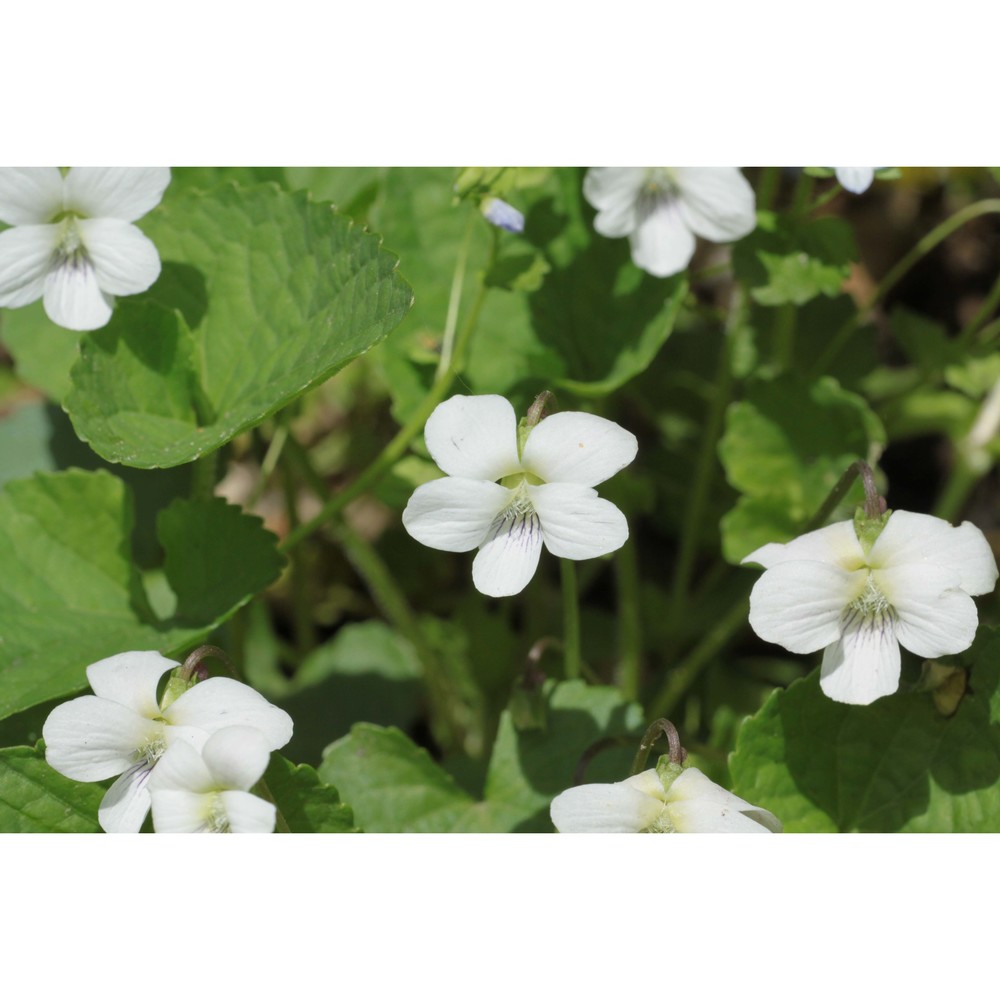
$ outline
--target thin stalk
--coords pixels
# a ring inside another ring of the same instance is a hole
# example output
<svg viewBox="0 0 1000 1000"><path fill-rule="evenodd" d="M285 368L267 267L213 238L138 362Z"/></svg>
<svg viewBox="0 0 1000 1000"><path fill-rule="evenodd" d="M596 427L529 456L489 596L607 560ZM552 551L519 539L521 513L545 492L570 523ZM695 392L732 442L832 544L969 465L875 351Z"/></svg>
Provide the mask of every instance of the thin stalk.
<svg viewBox="0 0 1000 1000"><path fill-rule="evenodd" d="M475 220L475 215L470 212L452 280L442 342L441 354L435 378L437 380L444 378L452 362L460 306L468 257Z"/></svg>
<svg viewBox="0 0 1000 1000"><path fill-rule="evenodd" d="M213 497L217 478L217 463L218 451L214 451L201 457L194 462L191 483L191 496L193 500L207 501Z"/></svg>
<svg viewBox="0 0 1000 1000"><path fill-rule="evenodd" d="M873 473L869 465L861 460L852 463L831 490L821 506L802 530L803 534L813 531L823 526L828 518L850 489L856 479L861 476L865 485L866 499L866 516L876 517L883 511L878 508L878 496L874 481Z"/></svg>
<svg viewBox="0 0 1000 1000"><path fill-rule="evenodd" d="M757 195L757 205L760 210L769 211L774 204L781 176L781 168L770 166L762 169L759 181Z"/></svg>
<svg viewBox="0 0 1000 1000"><path fill-rule="evenodd" d="M311 610L312 604L308 595L308 581L303 562L307 551L301 550L290 557L289 581L291 592L292 613L293 619L292 624L296 650L300 657L305 656L315 645L315 631ZM293 532L299 524L296 483L291 468L283 465L282 488L289 525ZM288 435L288 440L292 440L292 435Z"/></svg>
<svg viewBox="0 0 1000 1000"><path fill-rule="evenodd" d="M933 509L933 515L952 523L964 506L967 499L978 482L982 478L982 474L973 469L960 453L945 487Z"/></svg>
<svg viewBox="0 0 1000 1000"><path fill-rule="evenodd" d="M438 710L436 715L448 725L447 738L460 747L462 734L452 725L451 714L447 711L450 689L444 667L405 595L374 546L344 520L337 518L326 525L327 531L340 546L346 557L360 577L376 605L395 629L409 641L421 662L431 698ZM290 434L286 450L287 456L310 489L320 498L329 497L329 488L313 464L309 452Z"/></svg>
<svg viewBox="0 0 1000 1000"><path fill-rule="evenodd" d="M561 570L564 622L564 671L566 679L578 679L581 675L581 654L579 600L575 565L570 559L560 559Z"/></svg>
<svg viewBox="0 0 1000 1000"><path fill-rule="evenodd" d="M258 480L253 489L245 505L248 510L252 510L262 495L269 479L276 467L285 443L289 434L289 429L286 423L282 422L277 427L263 459Z"/></svg>
<svg viewBox="0 0 1000 1000"><path fill-rule="evenodd" d="M728 613L720 620L713 627L678 666L668 672L666 679L649 706L649 714L655 716L670 716L683 697L695 682L702 671L717 653L727 644L740 627L747 623L749 604L745 595L742 600L736 601Z"/></svg>
<svg viewBox="0 0 1000 1000"><path fill-rule="evenodd" d="M615 555L615 564L617 600L619 661L618 684L624 697L631 702L639 698L642 666L642 630L639 604L640 594L638 562L634 540L629 539Z"/></svg>
<svg viewBox="0 0 1000 1000"><path fill-rule="evenodd" d="M489 290L487 286L481 283L464 324L456 336L451 361L446 371L436 379L420 406L386 446L371 465L353 482L327 501L318 514L289 533L280 547L283 552L291 549L336 516L352 501L370 489L404 455L413 439L422 431L427 420L438 404L443 401L464 364L467 349ZM495 258L497 242L494 238L486 270L491 266Z"/></svg>
<svg viewBox="0 0 1000 1000"><path fill-rule="evenodd" d="M976 338L977 334L992 314L1000 303L1000 274L998 276L982 304L975 314L960 332L956 339L957 343L963 346L969 346Z"/></svg>
<svg viewBox="0 0 1000 1000"><path fill-rule="evenodd" d="M1000 199L986 199L967 206L940 224L920 240L915 245L879 282L867 303L858 309L853 316L846 321L831 339L826 350L817 362L810 374L814 377L821 375L843 348L859 325L894 286L908 273L911 268L945 239L966 223L983 215L1000 213Z"/></svg>
<svg viewBox="0 0 1000 1000"><path fill-rule="evenodd" d="M732 353L736 330L743 317L745 300L742 290L737 286L729 318L720 349L717 375L709 410L704 427L692 488L689 494L680 537L680 546L674 572L668 616L668 631L672 634L684 613L696 554L701 524L705 511L717 461L715 448L720 435L725 411L731 399L734 381L732 369Z"/></svg>

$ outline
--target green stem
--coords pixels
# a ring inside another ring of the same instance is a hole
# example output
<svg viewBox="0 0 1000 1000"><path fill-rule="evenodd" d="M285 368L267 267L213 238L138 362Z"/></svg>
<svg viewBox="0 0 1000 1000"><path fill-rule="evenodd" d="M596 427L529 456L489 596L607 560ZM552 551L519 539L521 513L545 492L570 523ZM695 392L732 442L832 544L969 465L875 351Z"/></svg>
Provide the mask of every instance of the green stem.
<svg viewBox="0 0 1000 1000"><path fill-rule="evenodd" d="M669 716L709 662L730 640L735 633L747 622L749 600L745 597L741 600L736 601L728 613L720 620L713 627L678 666L670 670L664 683L652 701L648 711L651 716Z"/></svg>
<svg viewBox="0 0 1000 1000"><path fill-rule="evenodd" d="M273 474L287 438L290 432L288 425L283 421L277 427L263 459L258 480L252 492L245 505L247 510L252 510L260 499L266 487L268 479Z"/></svg>
<svg viewBox="0 0 1000 1000"><path fill-rule="evenodd" d="M291 549L339 514L352 501L370 489L404 455L413 439L421 432L432 412L448 393L457 375L463 367L468 346L489 290L481 281L465 323L455 338L452 359L447 369L436 379L419 407L368 468L348 486L327 501L318 514L289 533L280 547L283 552ZM497 242L494 238L486 270L490 268L495 258Z"/></svg>
<svg viewBox="0 0 1000 1000"><path fill-rule="evenodd" d="M768 211L773 207L779 184L782 168L771 166L762 169L759 180L757 196L757 205L759 210Z"/></svg>
<svg viewBox="0 0 1000 1000"><path fill-rule="evenodd" d="M792 209L793 213L798 214L805 212L815 184L814 178L803 170L799 175L797 180L792 203Z"/></svg>
<svg viewBox="0 0 1000 1000"><path fill-rule="evenodd" d="M949 522L953 522L962 509L971 492L981 478L981 474L975 471L960 453L947 483L934 508L933 515Z"/></svg>
<svg viewBox="0 0 1000 1000"><path fill-rule="evenodd" d="M915 245L879 282L867 303L858 309L853 316L846 321L831 339L826 350L813 368L811 375L817 377L825 372L834 358L839 354L857 328L867 317L871 311L900 280L908 273L913 266L945 239L968 222L983 215L1000 213L1000 199L985 199L965 207L940 224L920 240Z"/></svg>
<svg viewBox="0 0 1000 1000"><path fill-rule="evenodd" d="M808 208L807 214L811 215L826 205L839 195L843 189L839 184L835 182L832 187L819 196Z"/></svg>
<svg viewBox="0 0 1000 1000"><path fill-rule="evenodd" d="M213 497L216 483L218 451L214 451L196 460L192 469L191 494L193 500L206 501Z"/></svg>
<svg viewBox="0 0 1000 1000"><path fill-rule="evenodd" d="M315 645L315 630L311 611L313 603L309 600L308 587L309 583L303 562L308 550L301 550L290 557L289 581L291 592L293 634L295 639L295 647L300 658L305 656ZM283 465L282 488L289 525L293 532L299 524L296 483L291 468L287 465ZM285 440L290 443L295 440L290 433Z"/></svg>
<svg viewBox="0 0 1000 1000"><path fill-rule="evenodd" d="M462 293L467 263L476 216L470 211L465 232L454 271L447 310L440 358L435 378L437 380L444 378L452 362Z"/></svg>
<svg viewBox="0 0 1000 1000"><path fill-rule="evenodd" d="M725 411L731 399L734 381L732 369L732 347L738 327L744 317L745 297L741 288L737 286L729 318L720 348L717 374L709 411L706 418L692 487L688 497L680 538L680 545L673 578L667 624L668 632L672 636L683 616L698 546L700 529L717 463L716 447L721 432Z"/></svg>
<svg viewBox="0 0 1000 1000"><path fill-rule="evenodd" d="M640 585L638 564L634 540L630 538L616 554L615 561L617 596L619 655L618 683L625 699L631 701L637 700L639 696L642 667L642 635L640 609Z"/></svg>
<svg viewBox="0 0 1000 1000"><path fill-rule="evenodd" d="M821 506L802 530L802 534L808 533L823 526L830 515L848 492L856 479L861 476L865 484L866 494L866 504L873 504L866 511L867 516L878 516L878 512L874 507L873 497L877 497L872 470L864 461L853 462L834 486Z"/></svg>
<svg viewBox="0 0 1000 1000"><path fill-rule="evenodd" d="M575 564L569 559L560 559L564 618L564 671L566 679L578 679L581 675L581 651L578 589Z"/></svg>
<svg viewBox="0 0 1000 1000"><path fill-rule="evenodd" d="M956 342L962 346L968 347L976 339L976 335L980 330L1000 303L1000 274L994 283L979 309L957 336Z"/></svg>
<svg viewBox="0 0 1000 1000"><path fill-rule="evenodd" d="M358 574L378 608L395 629L409 641L421 662L431 699L436 708L435 717L444 721L449 728L446 734L437 734L446 745L461 746L462 735L452 721L451 713L447 710L451 690L441 659L427 637L417 615L411 607L403 591L373 545L342 519L335 519L326 525L328 532L340 546L345 556ZM307 450L290 434L286 448L287 456L310 489L320 498L328 498L330 491L325 481L316 469Z"/></svg>

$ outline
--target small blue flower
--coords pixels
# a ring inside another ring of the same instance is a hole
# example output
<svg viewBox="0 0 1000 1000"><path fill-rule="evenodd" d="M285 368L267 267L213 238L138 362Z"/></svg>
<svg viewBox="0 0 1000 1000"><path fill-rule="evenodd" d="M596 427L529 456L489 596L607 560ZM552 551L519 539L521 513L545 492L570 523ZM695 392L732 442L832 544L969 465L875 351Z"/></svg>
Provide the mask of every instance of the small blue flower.
<svg viewBox="0 0 1000 1000"><path fill-rule="evenodd" d="M492 197L485 200L480 207L485 218L494 225L507 231L520 234L524 229L524 215L512 206L499 198Z"/></svg>

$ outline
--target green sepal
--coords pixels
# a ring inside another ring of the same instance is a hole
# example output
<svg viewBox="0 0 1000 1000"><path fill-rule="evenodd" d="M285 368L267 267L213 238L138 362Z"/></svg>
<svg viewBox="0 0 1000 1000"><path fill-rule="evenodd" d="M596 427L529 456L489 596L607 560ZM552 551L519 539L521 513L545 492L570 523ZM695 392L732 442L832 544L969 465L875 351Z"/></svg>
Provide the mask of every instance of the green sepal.
<svg viewBox="0 0 1000 1000"><path fill-rule="evenodd" d="M868 517L863 506L859 506L856 510L854 517L854 526L856 534L865 554L869 553L876 540L886 525L891 514L892 510L887 510L882 514L875 518Z"/></svg>
<svg viewBox="0 0 1000 1000"><path fill-rule="evenodd" d="M197 675L186 679L181 676L182 666L171 671L161 702L161 712L163 712L198 681Z"/></svg>
<svg viewBox="0 0 1000 1000"><path fill-rule="evenodd" d="M684 769L682 765L671 761L669 755L663 755L658 760L656 766L656 772L658 777L663 785L664 791L668 791L672 784L680 775Z"/></svg>

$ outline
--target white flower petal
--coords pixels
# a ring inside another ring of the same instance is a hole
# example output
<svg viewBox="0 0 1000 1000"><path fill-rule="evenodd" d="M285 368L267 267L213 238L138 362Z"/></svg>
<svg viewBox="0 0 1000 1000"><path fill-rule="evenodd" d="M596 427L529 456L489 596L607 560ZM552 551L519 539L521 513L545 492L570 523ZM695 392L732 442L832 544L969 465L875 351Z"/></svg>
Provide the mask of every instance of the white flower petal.
<svg viewBox="0 0 1000 1000"><path fill-rule="evenodd" d="M863 550L851 521L842 521L807 533L787 543L769 543L749 554L742 560L742 564L757 563L768 569L783 562L805 560L830 563L848 571L857 570L866 564Z"/></svg>
<svg viewBox="0 0 1000 1000"><path fill-rule="evenodd" d="M749 234L756 227L755 200L753 189L737 167L686 167L676 169L676 178L680 191L680 212L689 228L699 236L720 243L735 241Z"/></svg>
<svg viewBox="0 0 1000 1000"><path fill-rule="evenodd" d="M71 262L65 261L50 270L45 281L43 301L46 313L53 322L67 329L81 331L97 329L107 324L112 314L112 299L101 291L93 265L84 259Z"/></svg>
<svg viewBox="0 0 1000 1000"><path fill-rule="evenodd" d="M573 787L559 794L551 803L550 813L553 824L559 833L637 833L652 826L664 810L663 802L621 781L611 784L590 784Z"/></svg>
<svg viewBox="0 0 1000 1000"><path fill-rule="evenodd" d="M749 622L759 638L778 644L795 653L813 652L837 641L841 634L841 618L845 609L863 590L867 577L865 570L851 573L827 563L803 560L778 564L767 570L755 584L751 592Z"/></svg>
<svg viewBox="0 0 1000 1000"><path fill-rule="evenodd" d="M512 405L504 398L497 395L464 396L458 394L440 404L432 413L425 427L425 442L435 462L446 474L470 479L493 481L520 471L517 447L517 420Z"/></svg>
<svg viewBox="0 0 1000 1000"><path fill-rule="evenodd" d="M899 643L915 654L926 657L933 657L959 652L968 648L973 642L978 624L977 607L970 596L957 586L957 576L949 569L916 563L873 572L873 580L893 607L896 617L895 635Z"/></svg>
<svg viewBox="0 0 1000 1000"><path fill-rule="evenodd" d="M598 212L594 222L595 231L606 237L614 238L628 236L638 225L637 201L647 174L646 168L630 167L613 167L609 168L591 168L584 178L583 191L585 198Z"/></svg>
<svg viewBox="0 0 1000 1000"><path fill-rule="evenodd" d="M150 792L154 829L156 833L197 833L206 831L216 793L200 793L179 789L154 789Z"/></svg>
<svg viewBox="0 0 1000 1000"><path fill-rule="evenodd" d="M229 821L231 832L237 834L258 834L271 833L275 830L276 816L276 806L248 792L235 790L228 790L220 793L220 798Z"/></svg>
<svg viewBox="0 0 1000 1000"><path fill-rule="evenodd" d="M563 412L547 417L531 430L524 447L522 458L523 468L548 483L563 482L592 487L610 478L633 461L637 453L638 443L635 435L610 420L584 412Z"/></svg>
<svg viewBox="0 0 1000 1000"><path fill-rule="evenodd" d="M65 208L91 218L111 218L132 222L144 216L159 203L170 180L170 169L163 167L137 168L111 167L73 167L65 178Z"/></svg>
<svg viewBox="0 0 1000 1000"><path fill-rule="evenodd" d="M259 730L271 750L279 749L291 739L293 730L292 720L286 712L272 705L256 691L244 684L229 678L215 677L199 683L180 696L162 715L171 724L190 726L203 730L210 735L227 726L244 725Z"/></svg>
<svg viewBox="0 0 1000 1000"><path fill-rule="evenodd" d="M655 768L651 768L623 780L622 784L634 788L661 801L666 801L666 793Z"/></svg>
<svg viewBox="0 0 1000 1000"><path fill-rule="evenodd" d="M148 788L148 781L154 768L147 766L134 766L113 783L103 798L99 808L98 817L102 829L109 833L138 833L150 808L150 794Z"/></svg>
<svg viewBox="0 0 1000 1000"><path fill-rule="evenodd" d="M776 832L769 824L755 817L775 819L764 810L756 810L751 814L746 814L734 807L707 801L692 800L668 804L666 808L672 826L678 833L755 833L760 834Z"/></svg>
<svg viewBox="0 0 1000 1000"><path fill-rule="evenodd" d="M0 306L15 308L31 303L42 297L45 283L59 237L59 227L50 225L25 225L0 232Z"/></svg>
<svg viewBox="0 0 1000 1000"><path fill-rule="evenodd" d="M542 534L538 517L532 510L518 514L510 507L493 524L473 563L473 583L481 593L494 597L510 596L519 593L530 581L536 570L542 546Z"/></svg>
<svg viewBox="0 0 1000 1000"><path fill-rule="evenodd" d="M685 270L695 250L695 237L681 214L679 204L676 199L670 198L660 202L653 210L640 219L638 226L630 235L630 242L632 259L636 266L657 277L666 277Z"/></svg>
<svg viewBox="0 0 1000 1000"><path fill-rule="evenodd" d="M144 718L125 706L91 695L86 695L57 706L47 717L42 733L46 746L46 759L51 767L68 777L82 781L96 781L120 774L134 765L136 749L162 736L163 724Z"/></svg>
<svg viewBox="0 0 1000 1000"><path fill-rule="evenodd" d="M63 196L63 178L57 167L27 167L23 168L0 168L0 221L15 226L47 223L62 210Z"/></svg>
<svg viewBox="0 0 1000 1000"><path fill-rule="evenodd" d="M626 518L615 505L597 496L596 492L588 487L567 483L551 483L536 487L528 487L528 493L539 520L544 544L553 555L574 560L591 559L619 549L628 540L628 526Z"/></svg>
<svg viewBox="0 0 1000 1000"><path fill-rule="evenodd" d="M116 219L102 218L79 220L77 226L88 255L95 270L98 283L102 291L114 295L130 295L145 291L157 280L161 269L159 256L154 244L135 225Z"/></svg>
<svg viewBox="0 0 1000 1000"><path fill-rule="evenodd" d="M163 674L180 665L155 651L129 651L101 660L87 667L87 678L96 696L128 707L136 713L149 719L159 716L158 684Z"/></svg>
<svg viewBox="0 0 1000 1000"><path fill-rule="evenodd" d="M678 832L781 832L782 824L773 814L742 799L713 782L695 767L687 767L671 784L667 793L668 811Z"/></svg>
<svg viewBox="0 0 1000 1000"><path fill-rule="evenodd" d="M402 516L402 523L409 534L418 541L432 548L452 552L470 551L482 543L494 519L512 498L512 491L492 482L449 477L421 484L412 495Z"/></svg>
<svg viewBox="0 0 1000 1000"><path fill-rule="evenodd" d="M835 167L836 179L845 190L855 194L860 194L867 190L873 182L875 173L875 167Z"/></svg>
<svg viewBox="0 0 1000 1000"><path fill-rule="evenodd" d="M163 790L180 790L200 794L216 791L217 783L199 751L186 742L181 741L173 743L158 761L148 783L149 792L154 793Z"/></svg>
<svg viewBox="0 0 1000 1000"><path fill-rule="evenodd" d="M820 683L823 691L833 700L848 704L867 705L879 698L893 693L898 689L901 665L899 647L891 619L887 614L873 620L864 618L859 614L853 613L849 616L841 639L826 649L822 663Z"/></svg>
<svg viewBox="0 0 1000 1000"><path fill-rule="evenodd" d="M891 568L917 564L937 566L951 571L957 576L961 589L974 596L992 592L998 578L997 564L989 544L981 531L968 521L956 528L941 518L904 511L894 511L871 549L869 560L872 566L878 568Z"/></svg>
<svg viewBox="0 0 1000 1000"><path fill-rule="evenodd" d="M244 726L232 726L220 730L210 737L202 749L202 759L212 775L216 787L248 791L263 775L269 763L270 751L264 738L257 730Z"/></svg>

